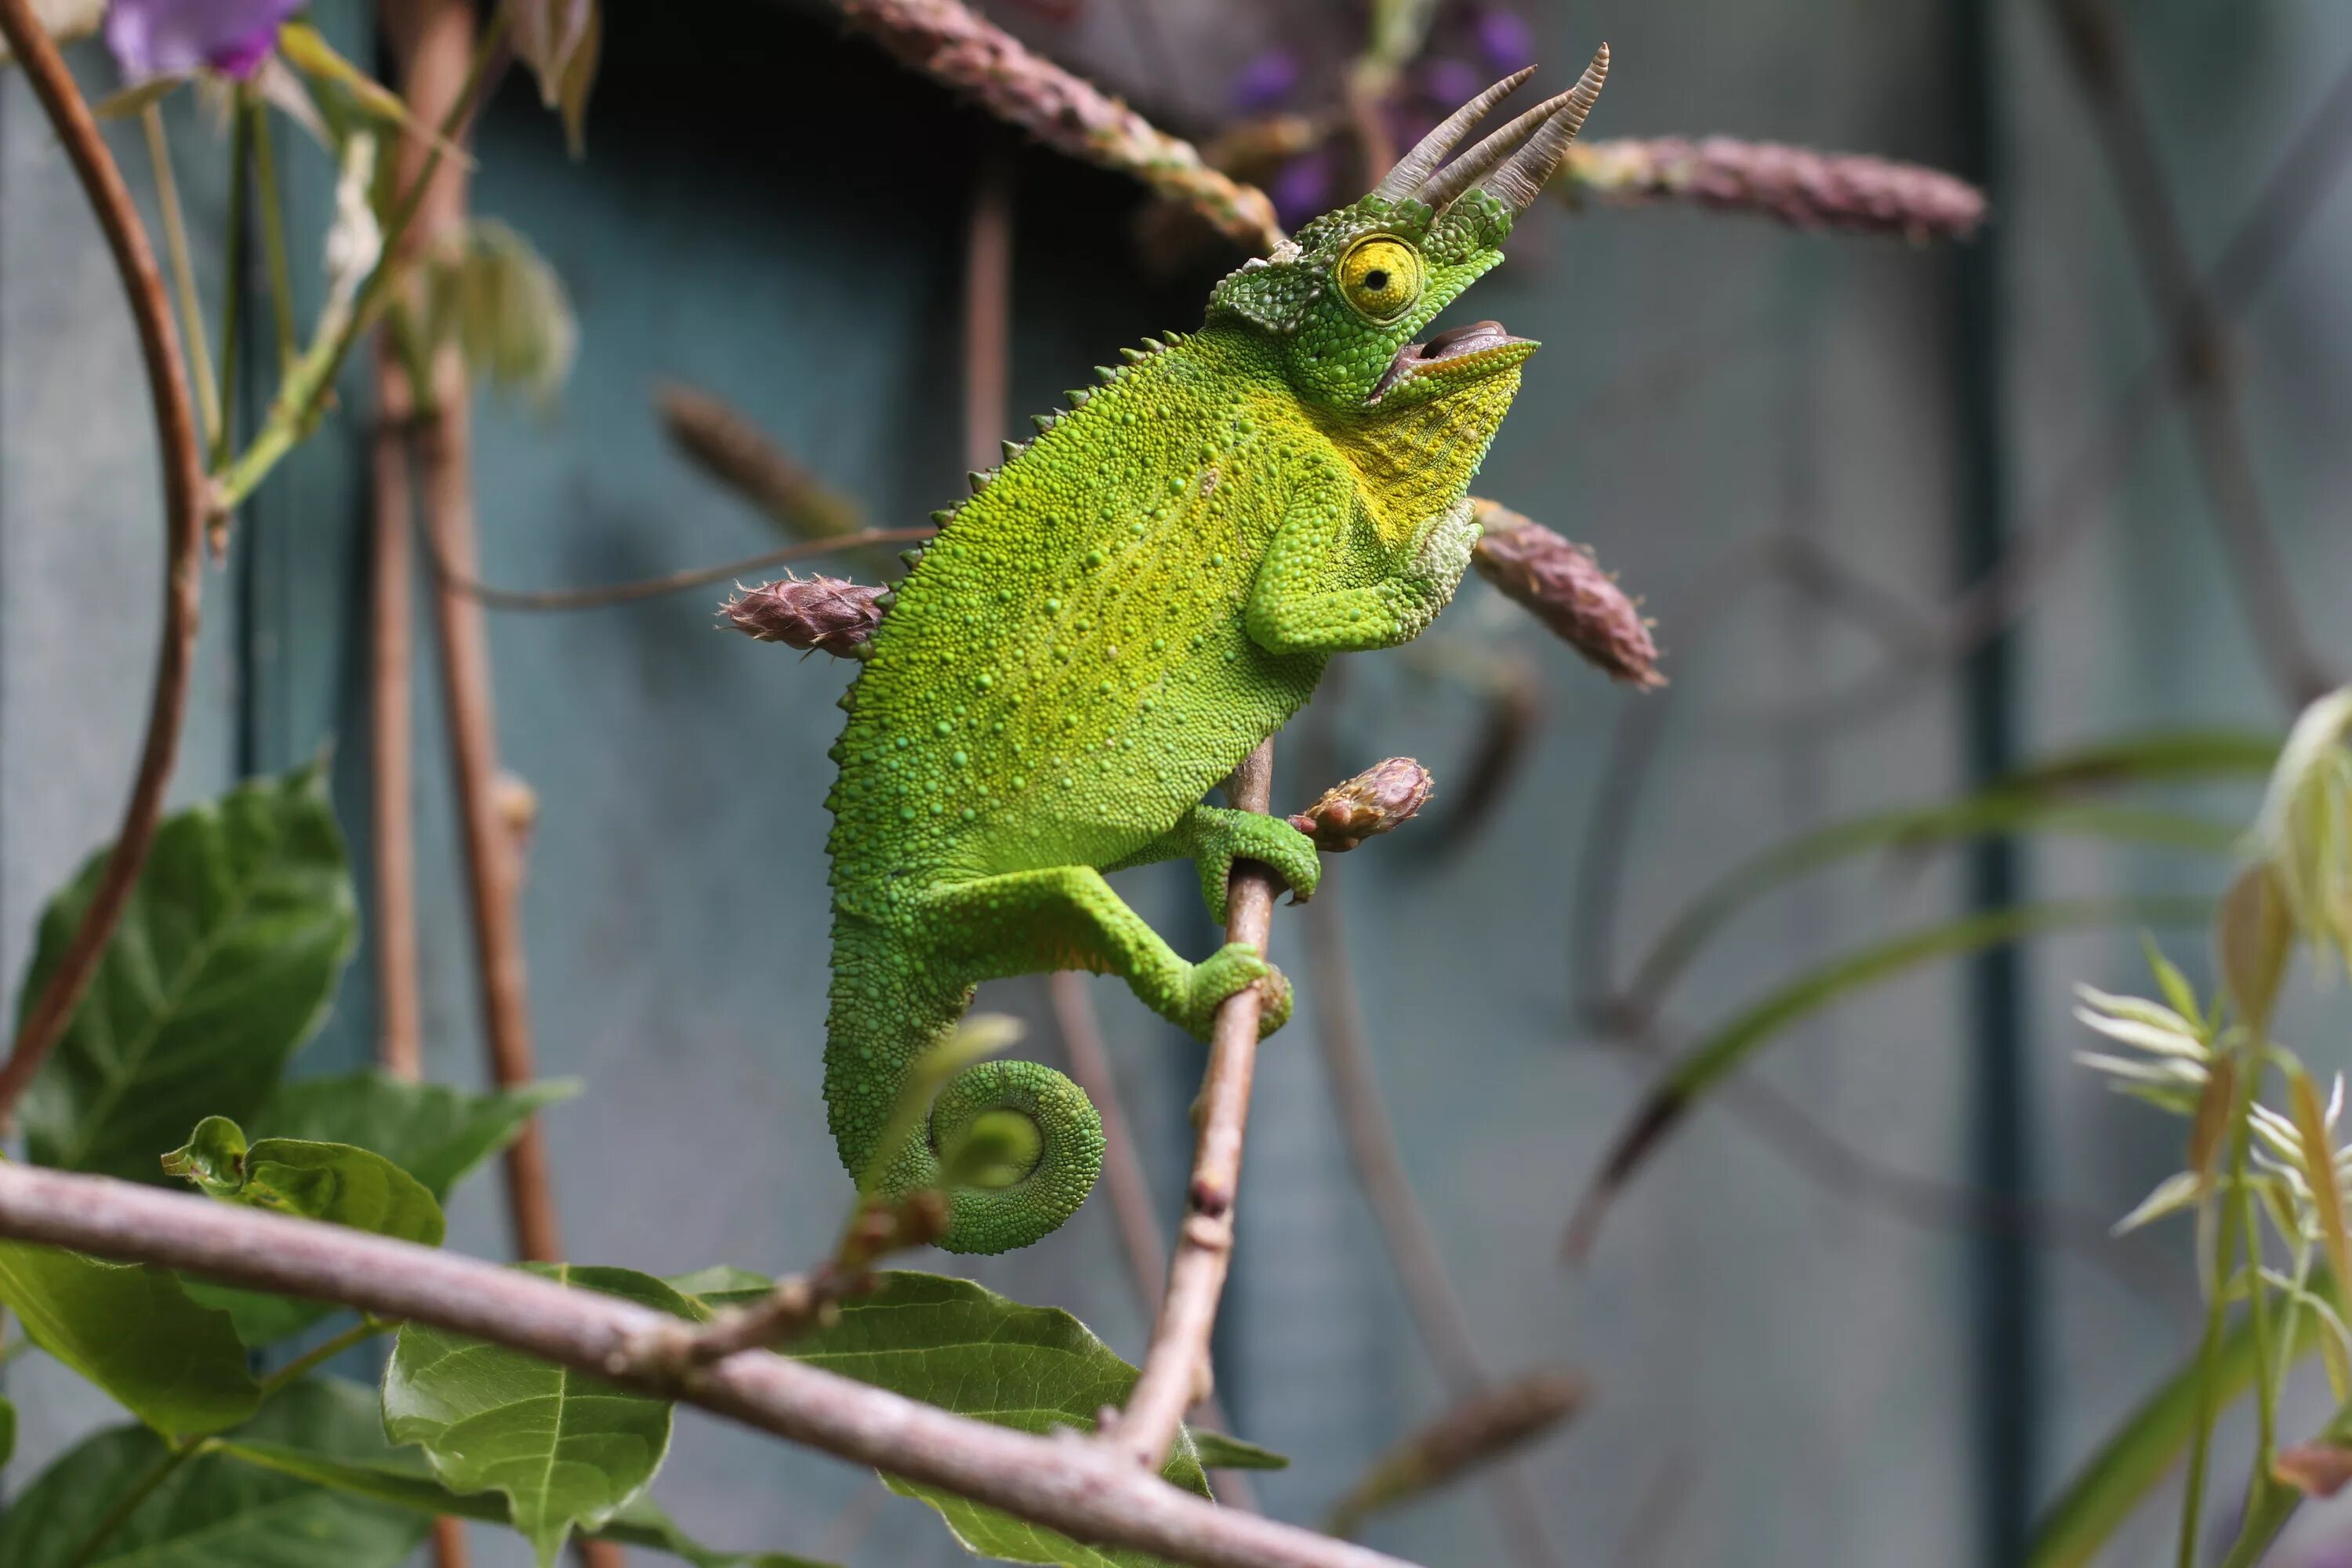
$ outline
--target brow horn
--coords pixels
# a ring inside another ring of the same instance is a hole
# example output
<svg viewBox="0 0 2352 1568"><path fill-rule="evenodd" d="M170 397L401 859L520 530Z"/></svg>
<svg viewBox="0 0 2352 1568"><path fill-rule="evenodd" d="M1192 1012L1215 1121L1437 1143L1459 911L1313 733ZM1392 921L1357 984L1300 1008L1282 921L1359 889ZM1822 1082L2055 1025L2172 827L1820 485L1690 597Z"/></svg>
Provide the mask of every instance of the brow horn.
<svg viewBox="0 0 2352 1568"><path fill-rule="evenodd" d="M1526 212L1564 159L1568 148L1580 130L1605 82L1611 53L1603 43L1569 95L1563 107L1538 128L1527 142L1481 182L1480 187L1516 213Z"/></svg>
<svg viewBox="0 0 2352 1568"><path fill-rule="evenodd" d="M1469 100L1423 138L1375 186L1372 194L1392 202L1412 195L1458 142L1464 139L1493 108L1535 73L1532 65L1505 78Z"/></svg>
<svg viewBox="0 0 2352 1568"><path fill-rule="evenodd" d="M1415 194L1415 198L1440 212L1526 142L1544 123L1565 106L1572 93L1562 93L1520 114L1439 171Z"/></svg>

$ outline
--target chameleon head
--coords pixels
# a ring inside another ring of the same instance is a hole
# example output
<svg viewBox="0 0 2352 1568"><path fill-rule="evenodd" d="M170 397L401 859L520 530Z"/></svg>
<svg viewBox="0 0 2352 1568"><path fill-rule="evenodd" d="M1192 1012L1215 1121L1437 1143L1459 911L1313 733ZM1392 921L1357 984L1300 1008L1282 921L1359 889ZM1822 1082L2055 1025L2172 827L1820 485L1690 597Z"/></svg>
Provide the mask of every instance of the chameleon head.
<svg viewBox="0 0 2352 1568"><path fill-rule="evenodd" d="M1239 320L1260 331L1281 357L1286 376L1302 400L1339 415L1378 417L1447 397L1515 370L1538 346L1488 321L1420 338L1435 316L1502 258L1501 244L1559 165L1602 89L1611 58L1604 44L1571 89L1528 111L1447 163L1446 159L1494 107L1533 75L1533 67L1507 78L1466 103L1413 148L1362 199L1314 219L1266 258L1251 260L1222 281L1211 297L1210 318Z"/></svg>

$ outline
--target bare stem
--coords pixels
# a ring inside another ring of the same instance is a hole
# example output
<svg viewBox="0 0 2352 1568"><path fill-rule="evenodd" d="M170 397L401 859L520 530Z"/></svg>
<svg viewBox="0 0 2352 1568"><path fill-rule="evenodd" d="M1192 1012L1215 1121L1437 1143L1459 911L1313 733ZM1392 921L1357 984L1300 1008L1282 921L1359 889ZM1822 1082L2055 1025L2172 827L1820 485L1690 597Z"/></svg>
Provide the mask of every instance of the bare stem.
<svg viewBox="0 0 2352 1568"><path fill-rule="evenodd" d="M1209 1061L1195 1111L1199 1128L1187 1207L1153 1336L1125 1410L1102 1428L1102 1440L1129 1461L1156 1474L1187 1411L1207 1390L1209 1341L1232 1258L1236 1197L1256 1055L1263 996L1254 984L1236 992L1221 1005L1214 1017ZM1251 861L1235 862L1229 885L1227 941L1248 943L1262 955L1267 951L1273 902L1280 883L1270 870ZM1270 809L1273 750L1270 739L1251 753L1227 784L1228 804L1234 809L1265 813Z"/></svg>
<svg viewBox="0 0 2352 1568"><path fill-rule="evenodd" d="M140 338L163 459L166 523L163 623L145 736L131 794L96 890L45 986L26 1010L0 1078L0 1119L4 1119L62 1034L93 977L150 851L184 721L200 603L204 474L184 365L163 279L131 196L79 90L27 0L0 0L0 31L36 91L85 189L117 266Z"/></svg>
<svg viewBox="0 0 2352 1568"><path fill-rule="evenodd" d="M194 389L205 440L215 440L224 423L214 381L213 363L194 273L192 253L160 105L151 102L141 110L141 122L152 166L167 251L179 306L195 370Z"/></svg>
<svg viewBox="0 0 2352 1568"><path fill-rule="evenodd" d="M1137 1300L1147 1311L1163 1298L1166 1283L1166 1245L1138 1148L1118 1089L1095 1006L1083 973L1060 970L1048 977L1049 998L1072 1077L1096 1108L1103 1124L1106 1145L1103 1177ZM1218 1498L1229 1506L1257 1512L1258 1500L1244 1471L1225 1471L1218 1479ZM1198 1405L1195 1417L1220 1430L1230 1430L1230 1423L1213 1390Z"/></svg>
<svg viewBox="0 0 2352 1568"><path fill-rule="evenodd" d="M249 108L257 193L272 303L280 376L291 374L299 353L299 332L296 325L289 259L284 225L283 195L266 106L257 95L251 99Z"/></svg>
<svg viewBox="0 0 2352 1568"><path fill-rule="evenodd" d="M868 530L841 537L803 541L739 560L629 582L574 589L513 590L485 584L472 575L472 565L433 547L430 560L440 591L497 610L571 611L609 607L719 583L801 560L878 545L918 542L933 537L939 530L927 524L901 528Z"/></svg>
<svg viewBox="0 0 2352 1568"><path fill-rule="evenodd" d="M674 1386L614 1368L615 1353L665 1321L650 1308L448 1253L332 1226L111 1180L0 1163L0 1236L124 1260L188 1269L228 1283L337 1302L380 1317L431 1324L707 1409L782 1437L963 1495L1090 1542L1134 1548L1205 1568L1402 1568L1397 1559L1261 1518L1217 1509L1082 1439L1036 1436L964 1417L758 1350L730 1356Z"/></svg>
<svg viewBox="0 0 2352 1568"><path fill-rule="evenodd" d="M377 1058L388 1073L412 1082L423 1077L414 804L414 582L411 531L414 524L408 384L388 339L378 340L376 417L371 438L372 490L370 602L370 844L373 872L373 937L377 965Z"/></svg>

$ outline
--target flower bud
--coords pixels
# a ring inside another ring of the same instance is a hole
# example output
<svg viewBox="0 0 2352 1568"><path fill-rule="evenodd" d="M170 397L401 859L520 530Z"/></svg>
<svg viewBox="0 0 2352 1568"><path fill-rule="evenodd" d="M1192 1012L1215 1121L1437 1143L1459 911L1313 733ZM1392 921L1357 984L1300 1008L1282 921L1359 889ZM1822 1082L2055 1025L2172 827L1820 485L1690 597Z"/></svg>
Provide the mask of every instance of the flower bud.
<svg viewBox="0 0 2352 1568"><path fill-rule="evenodd" d="M838 657L863 658L885 611L877 602L886 590L823 575L803 579L789 575L748 591L740 590L719 608L723 622L760 641L781 643L804 651L820 650Z"/></svg>
<svg viewBox="0 0 2352 1568"><path fill-rule="evenodd" d="M1637 605L1598 564L1591 552L1492 500L1473 501L1485 533L1472 558L1482 576L1532 614L1586 658L1617 680L1646 688L1663 687L1667 681L1655 668L1658 651Z"/></svg>
<svg viewBox="0 0 2352 1568"><path fill-rule="evenodd" d="M1327 791L1311 807L1288 818L1291 825L1312 838L1320 851L1334 853L1350 850L1369 837L1389 832L1417 815L1429 797L1433 785L1431 775L1416 760L1392 757Z"/></svg>

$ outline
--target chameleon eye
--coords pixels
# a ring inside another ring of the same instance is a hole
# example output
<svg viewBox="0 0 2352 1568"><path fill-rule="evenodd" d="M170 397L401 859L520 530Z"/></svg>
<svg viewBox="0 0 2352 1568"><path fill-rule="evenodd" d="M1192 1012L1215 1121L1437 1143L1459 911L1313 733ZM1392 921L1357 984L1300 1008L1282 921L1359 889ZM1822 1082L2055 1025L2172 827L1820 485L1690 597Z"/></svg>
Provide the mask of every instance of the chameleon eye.
<svg viewBox="0 0 2352 1568"><path fill-rule="evenodd" d="M1390 237L1371 237L1358 243L1343 256L1337 269L1341 294L1355 310L1376 321L1391 321L1405 312L1420 296L1423 285L1421 256L1408 244Z"/></svg>

